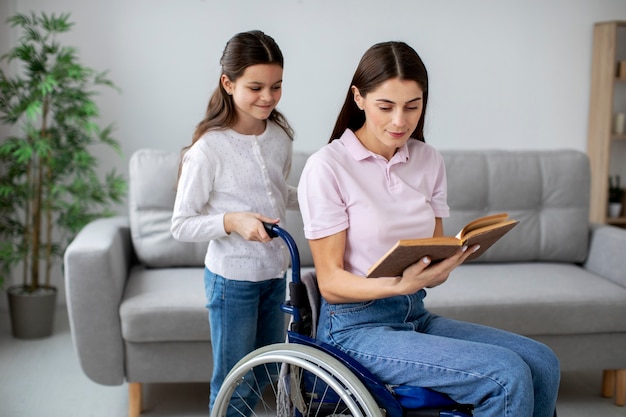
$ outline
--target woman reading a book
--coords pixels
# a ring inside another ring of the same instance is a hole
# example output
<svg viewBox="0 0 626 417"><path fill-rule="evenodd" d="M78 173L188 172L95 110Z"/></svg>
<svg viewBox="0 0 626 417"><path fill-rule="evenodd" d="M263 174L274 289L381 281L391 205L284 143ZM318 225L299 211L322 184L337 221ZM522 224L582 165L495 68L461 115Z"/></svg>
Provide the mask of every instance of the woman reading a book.
<svg viewBox="0 0 626 417"><path fill-rule="evenodd" d="M548 347L526 337L488 327L446 319L426 311L423 302L427 288L443 284L452 270L463 262L477 247L463 247L447 259L436 263L425 257L407 268L398 276L366 278L368 268L399 240L443 235L442 219L448 216L445 168L441 155L424 141L424 124L429 92L426 68L417 53L404 42L386 42L371 46L360 61L328 144L310 157L303 171L298 190L305 231L313 255L322 301L317 337L354 357L387 384L424 386L446 394L459 403L473 404L475 416L549 417L554 415L560 376L559 361Z"/></svg>

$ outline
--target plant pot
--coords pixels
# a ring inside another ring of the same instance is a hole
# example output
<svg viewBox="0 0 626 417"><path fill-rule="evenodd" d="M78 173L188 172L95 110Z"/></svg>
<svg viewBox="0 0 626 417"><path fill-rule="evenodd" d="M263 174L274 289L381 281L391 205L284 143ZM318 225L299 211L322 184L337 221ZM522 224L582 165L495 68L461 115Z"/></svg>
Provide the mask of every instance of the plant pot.
<svg viewBox="0 0 626 417"><path fill-rule="evenodd" d="M57 292L57 288L43 286L34 292L30 292L22 285L9 287L7 291L12 330L12 333L15 338L30 339L49 337L52 333Z"/></svg>
<svg viewBox="0 0 626 417"><path fill-rule="evenodd" d="M611 218L615 218L620 217L622 210L622 203L609 203L608 210L608 216Z"/></svg>

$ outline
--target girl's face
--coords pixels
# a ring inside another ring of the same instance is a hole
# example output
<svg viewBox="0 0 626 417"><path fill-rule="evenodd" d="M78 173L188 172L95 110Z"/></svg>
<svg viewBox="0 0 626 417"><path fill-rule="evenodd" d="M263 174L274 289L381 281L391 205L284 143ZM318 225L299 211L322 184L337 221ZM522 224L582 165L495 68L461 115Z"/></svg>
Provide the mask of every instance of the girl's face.
<svg viewBox="0 0 626 417"><path fill-rule="evenodd" d="M282 80L283 70L279 64L258 64L247 67L242 75L233 83L226 75L222 75L221 80L223 86L227 93L232 95L237 115L237 121L233 129L243 134L261 134L265 128L265 122L280 100L282 92Z"/></svg>
<svg viewBox="0 0 626 417"><path fill-rule="evenodd" d="M355 133L365 147L389 160L393 157L397 149L406 143L417 126L423 111L423 91L417 82L410 80L402 80L395 78L386 81L365 96L361 96L358 89L353 86L352 90L357 106L365 112L365 124Z"/></svg>

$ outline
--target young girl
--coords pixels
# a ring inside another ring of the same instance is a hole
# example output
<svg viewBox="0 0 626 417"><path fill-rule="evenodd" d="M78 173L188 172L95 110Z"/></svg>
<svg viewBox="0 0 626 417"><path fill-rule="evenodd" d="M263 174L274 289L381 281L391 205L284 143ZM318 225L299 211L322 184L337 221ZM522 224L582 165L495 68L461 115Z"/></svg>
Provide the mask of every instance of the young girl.
<svg viewBox="0 0 626 417"><path fill-rule="evenodd" d="M550 417L554 414L560 375L558 359L548 347L528 338L484 326L450 320L430 313L424 306L425 289L444 283L453 269L464 261L477 247L464 248L448 259L433 265L427 257L404 270L401 277L365 278L367 269L399 239L443 235L442 218L448 216L445 168L440 153L424 142L424 122L429 92L427 71L418 54L403 42L388 42L375 45L366 52L358 66L329 143L308 159L299 184L300 206L316 269L322 301L317 337L354 357L387 384L422 386L447 394L458 402L475 406L475 416L506 417Z"/></svg>
<svg viewBox="0 0 626 417"><path fill-rule="evenodd" d="M246 354L259 347L285 340L284 315L280 310L280 304L285 298L285 275L289 262L288 252L279 239L272 240L265 231L262 222L277 223L284 218L287 207L297 208L296 190L285 182L291 166L293 132L284 117L275 109L281 97L283 69L283 56L278 46L272 38L259 30L236 34L226 45L221 60L222 71L218 86L209 101L205 117L196 128L191 145L184 150L170 232L177 240L189 242L210 241L205 259L205 284L213 353L213 373L211 381L210 406L211 408L224 378L234 364Z"/></svg>

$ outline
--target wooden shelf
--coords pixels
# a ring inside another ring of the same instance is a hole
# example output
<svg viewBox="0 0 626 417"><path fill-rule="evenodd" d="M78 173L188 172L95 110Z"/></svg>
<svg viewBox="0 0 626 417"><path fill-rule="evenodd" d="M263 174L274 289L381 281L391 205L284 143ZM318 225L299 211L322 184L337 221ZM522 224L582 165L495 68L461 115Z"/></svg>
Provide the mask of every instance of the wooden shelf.
<svg viewBox="0 0 626 417"><path fill-rule="evenodd" d="M619 224L626 224L626 217L622 216L621 217L611 218L607 218L607 223L609 223L614 224L612 223Z"/></svg>
<svg viewBox="0 0 626 417"><path fill-rule="evenodd" d="M626 217L619 217L617 218L607 218L606 221L607 224L623 226L626 226Z"/></svg>
<svg viewBox="0 0 626 417"><path fill-rule="evenodd" d="M617 77L617 63L624 60L623 52L626 41L626 21L610 21L595 23L593 30L593 47L591 71L591 82L587 150L589 156L591 171L591 190L590 221L597 223L606 223L626 226L626 218L607 218L608 194L608 176L615 171L611 165L612 144L618 144L622 147L626 138L626 134L614 134L612 127L613 117L616 112L624 112L626 109L613 107L621 101L613 101L616 94L621 97L624 93L625 78Z"/></svg>

